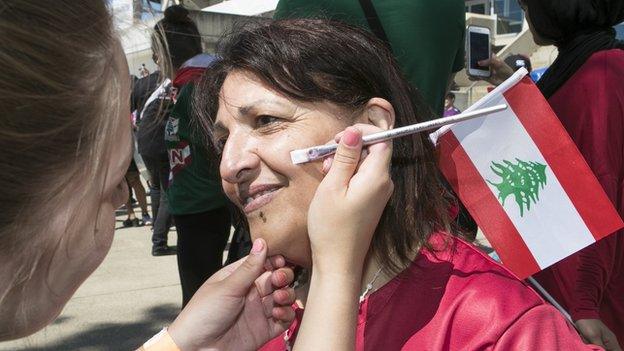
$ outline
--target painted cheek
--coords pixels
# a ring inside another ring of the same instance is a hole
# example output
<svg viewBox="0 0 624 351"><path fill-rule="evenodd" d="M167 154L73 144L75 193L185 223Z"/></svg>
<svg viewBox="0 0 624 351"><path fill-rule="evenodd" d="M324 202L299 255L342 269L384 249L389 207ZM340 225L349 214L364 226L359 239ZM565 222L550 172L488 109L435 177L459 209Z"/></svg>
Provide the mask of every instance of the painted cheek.
<svg viewBox="0 0 624 351"><path fill-rule="evenodd" d="M296 141L297 139L294 133L285 132L283 135L275 139L265 141L256 149L259 156L268 166L279 173L288 169L292 166L290 159L290 152L299 147Z"/></svg>

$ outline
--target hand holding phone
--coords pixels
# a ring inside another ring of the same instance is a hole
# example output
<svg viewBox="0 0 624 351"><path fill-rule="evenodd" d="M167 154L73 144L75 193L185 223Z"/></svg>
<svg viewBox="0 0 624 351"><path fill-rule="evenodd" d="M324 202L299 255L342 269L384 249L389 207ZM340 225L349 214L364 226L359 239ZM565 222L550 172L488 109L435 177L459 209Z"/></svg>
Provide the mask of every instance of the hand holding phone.
<svg viewBox="0 0 624 351"><path fill-rule="evenodd" d="M478 77L470 76L470 80L478 80L482 79L486 81L495 86L497 86L513 75L514 70L503 61L494 54L490 58L480 62L482 67L489 67L491 73L489 77Z"/></svg>
<svg viewBox="0 0 624 351"><path fill-rule="evenodd" d="M489 59L491 55L490 42L490 28L474 26L468 26L467 33L466 50L468 58L468 64L467 71L469 76L476 77L490 77L491 71L489 67L484 67L479 65L478 62L484 60Z"/></svg>

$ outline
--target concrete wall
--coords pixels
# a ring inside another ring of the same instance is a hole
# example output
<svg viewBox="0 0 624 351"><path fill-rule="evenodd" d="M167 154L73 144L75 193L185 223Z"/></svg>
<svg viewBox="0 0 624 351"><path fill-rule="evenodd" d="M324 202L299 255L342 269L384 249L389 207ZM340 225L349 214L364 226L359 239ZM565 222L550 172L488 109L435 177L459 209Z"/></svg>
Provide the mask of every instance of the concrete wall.
<svg viewBox="0 0 624 351"><path fill-rule="evenodd" d="M139 69L143 63L146 67L151 73L158 69L156 65L152 59L152 53L150 49L147 50L144 50L128 54L126 54L126 58L128 62L130 73L139 77L140 77L139 73Z"/></svg>
<svg viewBox="0 0 624 351"><path fill-rule="evenodd" d="M521 33L516 36L512 42L511 42L497 53L498 56L503 59L513 54L522 54L530 56L537 50L539 46L534 42L532 34L528 28L525 28Z"/></svg>
<svg viewBox="0 0 624 351"><path fill-rule="evenodd" d="M484 27L489 28L493 37L496 32L496 16L485 15L470 13L466 13L466 26L471 26L469 25Z"/></svg>
<svg viewBox="0 0 624 351"><path fill-rule="evenodd" d="M139 69L143 63L152 72L157 68L152 59L152 55L150 37L154 25L157 19L143 23L139 23L129 28L124 29L120 34L121 38L131 74L138 75ZM218 40L223 34L228 32L236 23L242 23L246 21L255 20L255 18L242 16L196 11L191 11L191 16L196 22L201 35L204 49L204 52L213 53Z"/></svg>
<svg viewBox="0 0 624 351"><path fill-rule="evenodd" d="M221 36L231 30L234 25L256 19L253 17L239 16L226 14L197 11L191 11L191 16L196 22L201 35L205 52L214 53L216 43Z"/></svg>

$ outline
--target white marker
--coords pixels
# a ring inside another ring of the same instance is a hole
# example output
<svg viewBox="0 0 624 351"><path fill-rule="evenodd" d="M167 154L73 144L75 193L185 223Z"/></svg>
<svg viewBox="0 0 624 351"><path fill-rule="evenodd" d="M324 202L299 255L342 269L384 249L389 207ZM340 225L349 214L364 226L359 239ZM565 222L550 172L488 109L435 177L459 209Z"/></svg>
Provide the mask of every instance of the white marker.
<svg viewBox="0 0 624 351"><path fill-rule="evenodd" d="M367 135L363 137L363 144L368 145L423 131L435 129L445 125L465 121L478 117L498 112L509 108L505 103L498 105L452 116L433 120L416 124L393 129L377 133ZM290 153L292 164L301 164L317 160L334 153L339 145L334 143L332 144L316 146L305 149L294 150Z"/></svg>

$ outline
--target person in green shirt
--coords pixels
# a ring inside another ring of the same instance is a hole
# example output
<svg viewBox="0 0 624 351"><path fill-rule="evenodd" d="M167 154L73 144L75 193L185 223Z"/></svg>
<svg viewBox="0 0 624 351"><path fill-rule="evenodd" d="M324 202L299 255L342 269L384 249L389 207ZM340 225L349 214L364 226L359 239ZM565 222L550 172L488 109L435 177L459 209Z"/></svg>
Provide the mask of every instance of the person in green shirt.
<svg viewBox="0 0 624 351"><path fill-rule="evenodd" d="M168 151L171 170L167 195L178 233L178 263L183 295L183 306L187 304L202 283L222 266L223 252L227 243L231 225L231 217L222 188L217 165L211 164L205 149L200 141L193 133L190 124L191 101L193 93L193 83L184 85L167 122L165 133L165 139Z"/></svg>
<svg viewBox="0 0 624 351"><path fill-rule="evenodd" d="M206 68L214 62L216 57L202 53L201 39L197 27L190 17L188 11L179 5L175 5L166 9L163 19L156 25L155 40L163 40L163 46L168 48L172 69L172 85L178 92L164 130L164 137L169 161L170 171L167 193L169 211L173 216L178 236L177 247L178 270L180 276L184 307L204 282L208 278L222 267L224 250L229 236L231 225L231 215L223 192L216 162L211 161L202 139L195 134L191 126L193 89L194 85Z"/></svg>
<svg viewBox="0 0 624 351"><path fill-rule="evenodd" d="M169 179L169 187L167 193L172 204L170 212L175 215L183 215L203 212L225 206L226 200L221 188L221 182L218 172L218 165L211 165L205 149L201 142L194 134L190 126L191 101L194 88L194 84L190 83L183 86L167 122L165 132L165 140L168 151L171 172Z"/></svg>
<svg viewBox="0 0 624 351"><path fill-rule="evenodd" d="M403 72L412 86L417 89L438 117L442 114L445 95L453 79L455 73L464 68L465 5L464 0L437 0L433 1L415 0L396 0L370 1L392 50ZM280 0L275 11L274 18L278 19L291 18L321 18L339 20L350 24L368 28L371 15L366 16L361 4L367 1L345 0Z"/></svg>

